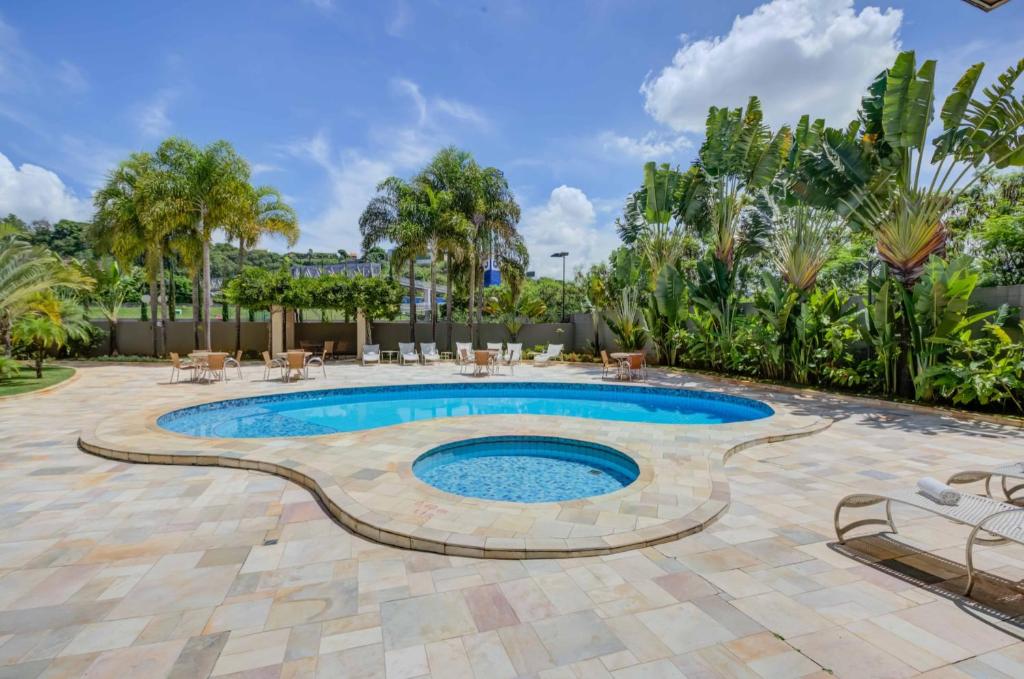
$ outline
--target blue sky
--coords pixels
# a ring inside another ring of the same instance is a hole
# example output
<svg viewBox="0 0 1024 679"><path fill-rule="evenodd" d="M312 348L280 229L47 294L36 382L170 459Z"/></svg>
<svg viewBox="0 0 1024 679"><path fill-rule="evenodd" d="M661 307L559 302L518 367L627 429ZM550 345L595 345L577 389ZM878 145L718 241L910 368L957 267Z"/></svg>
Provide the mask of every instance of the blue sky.
<svg viewBox="0 0 1024 679"><path fill-rule="evenodd" d="M278 186L298 210L304 233L300 249L358 248L357 218L377 182L389 174L410 175L440 147L453 143L473 152L480 162L504 169L524 209L523 228L539 273L554 273L558 266L546 254L560 248L570 250L570 267L602 259L616 243L612 223L625 194L638 185L644 160L655 159L686 165L692 159L708 105L738 105L758 93L773 124L792 121L804 110L844 125L855 108L859 90L903 47L939 60L942 97L965 66L983 59L991 77L1024 54L1024 0L987 15L958 0L855 1L851 0L670 0L515 1L384 0L174 1L0 2L0 210L34 218L88 217L90 196L112 164L132 150L153 148L165 135L183 135L201 143L225 137L252 163L256 181Z"/></svg>

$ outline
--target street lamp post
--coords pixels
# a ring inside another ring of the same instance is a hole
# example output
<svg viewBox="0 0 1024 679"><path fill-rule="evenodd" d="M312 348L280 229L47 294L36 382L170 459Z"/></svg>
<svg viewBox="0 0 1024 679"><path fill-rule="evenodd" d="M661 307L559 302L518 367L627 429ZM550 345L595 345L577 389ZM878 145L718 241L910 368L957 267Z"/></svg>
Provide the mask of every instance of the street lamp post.
<svg viewBox="0 0 1024 679"><path fill-rule="evenodd" d="M561 322L565 323L565 274L566 258L569 253L564 251L550 254L552 258L560 258L562 261L562 287L561 310L560 318Z"/></svg>

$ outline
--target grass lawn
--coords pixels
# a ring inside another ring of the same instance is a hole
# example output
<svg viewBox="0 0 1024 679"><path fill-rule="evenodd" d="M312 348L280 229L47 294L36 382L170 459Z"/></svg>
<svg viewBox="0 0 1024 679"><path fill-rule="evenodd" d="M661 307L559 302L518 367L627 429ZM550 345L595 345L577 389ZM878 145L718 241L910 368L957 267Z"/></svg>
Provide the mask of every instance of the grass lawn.
<svg viewBox="0 0 1024 679"><path fill-rule="evenodd" d="M26 364L18 376L8 380L0 381L0 397L30 392L57 384L71 377L75 372L73 368L53 365L44 365L41 379L36 379L35 371Z"/></svg>

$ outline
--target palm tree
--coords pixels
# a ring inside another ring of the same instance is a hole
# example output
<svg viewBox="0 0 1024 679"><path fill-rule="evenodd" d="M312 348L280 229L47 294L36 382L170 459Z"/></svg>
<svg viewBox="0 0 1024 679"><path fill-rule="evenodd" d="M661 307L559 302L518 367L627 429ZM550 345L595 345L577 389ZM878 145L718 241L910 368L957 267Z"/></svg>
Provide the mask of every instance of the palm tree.
<svg viewBox="0 0 1024 679"><path fill-rule="evenodd" d="M284 201L281 195L275 188L268 186L249 187L243 210L239 210L234 221L228 224L227 231L229 238L238 241L238 272L243 269L247 252L255 247L263 236L282 236L289 247L294 246L299 239L299 228L296 214L293 208ZM236 322L235 337L236 341L235 346L237 352L241 347L241 306L236 304L235 310Z"/></svg>
<svg viewBox="0 0 1024 679"><path fill-rule="evenodd" d="M211 348L211 312L212 298L210 268L210 247L214 231L239 221L239 213L244 214L248 208L247 200L250 194L249 166L227 141L216 141L201 149L187 140L172 137L161 144L156 153L159 175L159 195L154 204L154 214L172 225L190 229L201 246L202 270L202 302L205 348Z"/></svg>
<svg viewBox="0 0 1024 679"><path fill-rule="evenodd" d="M547 313L547 306L541 299L523 295L521 289L506 284L498 288L495 293L488 298L485 309L486 313L499 318L509 333L512 342L516 342L520 331L525 322L531 321Z"/></svg>
<svg viewBox="0 0 1024 679"><path fill-rule="evenodd" d="M88 263L87 270L96 283L95 290L86 298L98 308L109 324L109 354L115 356L119 354L118 339L118 322L121 309L136 283L134 267L121 267L116 259L102 258Z"/></svg>
<svg viewBox="0 0 1024 679"><path fill-rule="evenodd" d="M12 327L22 315L29 311L34 300L41 293L52 290L70 291L88 289L92 284L92 280L82 273L78 267L65 265L59 258L46 248L31 245L20 238L21 234L13 228L0 224L0 337L4 343L5 355L10 357L12 348Z"/></svg>
<svg viewBox="0 0 1024 679"><path fill-rule="evenodd" d="M415 341L416 306L415 299L415 260L424 253L427 245L424 223L425 215L420 204L422 200L416 186L400 178L391 176L377 186L378 195L372 198L360 217L359 224L364 252L383 242L392 242L391 266L393 270L408 264L409 268L408 290L409 307L410 341Z"/></svg>
<svg viewBox="0 0 1024 679"><path fill-rule="evenodd" d="M129 267L142 258L149 286L150 319L153 326L153 353L160 356L163 352L159 328L163 325L158 311L161 294L163 260L168 231L166 222L155 217L152 211L158 187L156 175L155 159L149 153L133 153L108 174L105 183L93 197L95 212L88 234L97 252L109 253L124 267Z"/></svg>
<svg viewBox="0 0 1024 679"><path fill-rule="evenodd" d="M51 291L35 295L28 312L13 325L13 336L15 340L27 346L33 358L36 378L41 380L43 363L48 353L63 346L72 338L80 339L88 336L89 324L80 305L73 300L60 297Z"/></svg>

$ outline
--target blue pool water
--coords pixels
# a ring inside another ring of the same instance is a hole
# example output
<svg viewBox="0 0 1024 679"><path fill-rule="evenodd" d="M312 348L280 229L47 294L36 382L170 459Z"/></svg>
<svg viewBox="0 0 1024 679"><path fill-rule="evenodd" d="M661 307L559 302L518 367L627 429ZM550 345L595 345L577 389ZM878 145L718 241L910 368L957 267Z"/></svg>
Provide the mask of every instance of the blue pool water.
<svg viewBox="0 0 1024 679"><path fill-rule="evenodd" d="M497 436L466 440L440 446L420 456L413 464L413 473L424 482L449 493L485 499L528 503L561 501L609 493L627 486L637 478L640 469L631 458L611 448L593 443L553 437L525 436Z"/></svg>
<svg viewBox="0 0 1024 679"><path fill-rule="evenodd" d="M420 420L459 416L521 414L576 417L607 420L667 424L715 424L760 419L772 415L772 408L756 400L692 390L588 384L491 382L487 383L411 385L322 390L221 401L170 412L157 419L160 426L171 431L204 437L247 438L308 436L371 429Z"/></svg>

